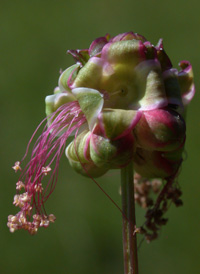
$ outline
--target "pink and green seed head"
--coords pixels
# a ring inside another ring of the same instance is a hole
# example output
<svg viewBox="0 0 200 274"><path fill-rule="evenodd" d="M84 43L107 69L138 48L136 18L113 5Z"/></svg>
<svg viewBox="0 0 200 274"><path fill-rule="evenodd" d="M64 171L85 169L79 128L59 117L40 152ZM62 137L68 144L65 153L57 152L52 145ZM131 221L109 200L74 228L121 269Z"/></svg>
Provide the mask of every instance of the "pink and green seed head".
<svg viewBox="0 0 200 274"><path fill-rule="evenodd" d="M179 146L185 142L185 123L183 117L185 106L192 98L194 94L194 89L192 69L190 64L186 61L180 62L181 72L173 68L170 60L164 49L162 38L155 47L142 36L131 32L117 35L116 37L110 38L107 36L96 39L91 45L88 52L90 58L86 60L79 67L70 79L75 79L71 84L72 94L74 89L84 87L88 89L96 90L103 95L103 106L96 121L96 125L101 129L98 134L97 143L99 143L99 139L106 138L110 143L117 138L123 138L131 132L135 138L133 151L137 151L137 147L147 150L164 152L171 151L175 151ZM164 172L162 176L166 177L168 173ZM180 162L182 161L181 154L179 154ZM172 171L168 168L170 177ZM89 103L85 108L88 110ZM155 152L154 159L157 154Z"/></svg>
<svg viewBox="0 0 200 274"><path fill-rule="evenodd" d="M57 181L59 162L69 136L75 135L75 139L66 147L66 155L72 167L78 172L87 176L97 177L102 175L112 168L121 168L133 160L137 172L142 176L166 178L175 174L178 170L182 161L182 155L185 139L185 122L183 118L185 114L185 107L193 97L195 92L193 80L192 68L189 62L185 61L180 62L180 71L173 68L170 60L164 49L162 39L155 47L141 35L131 32L127 32L111 38L108 34L93 41L88 49L67 51L75 58L76 64L63 71L59 78L58 87L54 90L54 94L46 97L46 105L47 123L41 135L34 145L30 161L23 170L20 162L15 162L14 170L22 172L16 187L18 193L14 199L14 205L21 207L18 214L9 216L8 223L11 232L22 228L27 230L32 234L36 233L40 226L46 227L56 219L53 215L47 215L44 208L44 204L54 189ZM25 193L19 194L23 189Z"/></svg>

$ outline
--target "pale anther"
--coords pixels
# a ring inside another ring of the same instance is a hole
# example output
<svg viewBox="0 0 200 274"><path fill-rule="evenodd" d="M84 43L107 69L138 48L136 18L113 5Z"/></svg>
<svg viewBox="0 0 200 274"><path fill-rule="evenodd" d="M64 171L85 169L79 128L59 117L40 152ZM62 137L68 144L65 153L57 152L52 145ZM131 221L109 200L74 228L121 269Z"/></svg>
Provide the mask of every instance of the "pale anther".
<svg viewBox="0 0 200 274"><path fill-rule="evenodd" d="M16 184L16 189L18 190L22 190L20 189L25 188L25 185L22 181L18 181Z"/></svg>
<svg viewBox="0 0 200 274"><path fill-rule="evenodd" d="M13 167L12 167L15 171L16 173L18 170L22 170L20 166L20 162L18 161L16 162L15 163Z"/></svg>
<svg viewBox="0 0 200 274"><path fill-rule="evenodd" d="M42 173L44 173L45 177L51 170L52 169L48 166L46 167L42 167Z"/></svg>

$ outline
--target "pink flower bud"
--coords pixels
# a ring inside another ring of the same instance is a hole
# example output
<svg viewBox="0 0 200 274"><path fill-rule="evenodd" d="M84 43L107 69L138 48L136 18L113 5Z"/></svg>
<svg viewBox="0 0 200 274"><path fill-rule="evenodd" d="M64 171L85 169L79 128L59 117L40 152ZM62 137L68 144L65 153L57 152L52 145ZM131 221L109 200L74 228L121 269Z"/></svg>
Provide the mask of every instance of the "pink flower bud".
<svg viewBox="0 0 200 274"><path fill-rule="evenodd" d="M154 150L163 151L171 151L177 149L185 140L185 122L181 115L169 108L165 108L163 109L159 109L148 111L143 112L142 116L139 122L134 129L134 134L139 147L152 151Z"/></svg>
<svg viewBox="0 0 200 274"><path fill-rule="evenodd" d="M181 147L173 151L168 152L158 151L146 150L141 148L137 148L135 153L134 156L134 168L137 173L146 178L167 178L176 174L179 168L182 161L182 157L183 147Z"/></svg>

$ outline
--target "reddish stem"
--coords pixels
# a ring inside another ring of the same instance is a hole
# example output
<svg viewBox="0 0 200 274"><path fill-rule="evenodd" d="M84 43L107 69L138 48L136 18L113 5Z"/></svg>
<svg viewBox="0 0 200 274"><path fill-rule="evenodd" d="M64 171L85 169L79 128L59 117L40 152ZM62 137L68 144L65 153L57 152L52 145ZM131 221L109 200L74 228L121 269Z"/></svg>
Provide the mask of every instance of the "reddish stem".
<svg viewBox="0 0 200 274"><path fill-rule="evenodd" d="M137 247L137 243L135 229L136 225L135 218L135 205L134 194L133 171L133 164L132 161L129 165L121 169L121 182L122 200L123 222L123 243L124 265L124 273L127 274L138 274L138 268Z"/></svg>

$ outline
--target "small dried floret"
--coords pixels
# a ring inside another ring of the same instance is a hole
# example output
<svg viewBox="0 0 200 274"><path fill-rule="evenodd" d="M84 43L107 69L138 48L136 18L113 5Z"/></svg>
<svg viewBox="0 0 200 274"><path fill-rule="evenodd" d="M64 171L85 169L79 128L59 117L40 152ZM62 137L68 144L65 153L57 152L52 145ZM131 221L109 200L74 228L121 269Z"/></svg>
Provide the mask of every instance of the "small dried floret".
<svg viewBox="0 0 200 274"><path fill-rule="evenodd" d="M157 193L159 191L162 184L162 180L160 179L149 179L141 177L142 176L136 173L134 175L134 182L135 196L135 200L141 207L146 209L147 208L153 205L153 201L150 197L151 192Z"/></svg>
<svg viewBox="0 0 200 274"><path fill-rule="evenodd" d="M182 206L183 205L183 201L180 199L176 199L178 200L173 201L177 207Z"/></svg>
<svg viewBox="0 0 200 274"><path fill-rule="evenodd" d="M145 236L147 243L150 243L152 240L157 239L158 235L158 234L159 233L155 232L151 234L146 234Z"/></svg>
<svg viewBox="0 0 200 274"><path fill-rule="evenodd" d="M162 184L162 180L158 179L153 179L152 182L152 189L154 193L156 193L160 191L160 188Z"/></svg>

